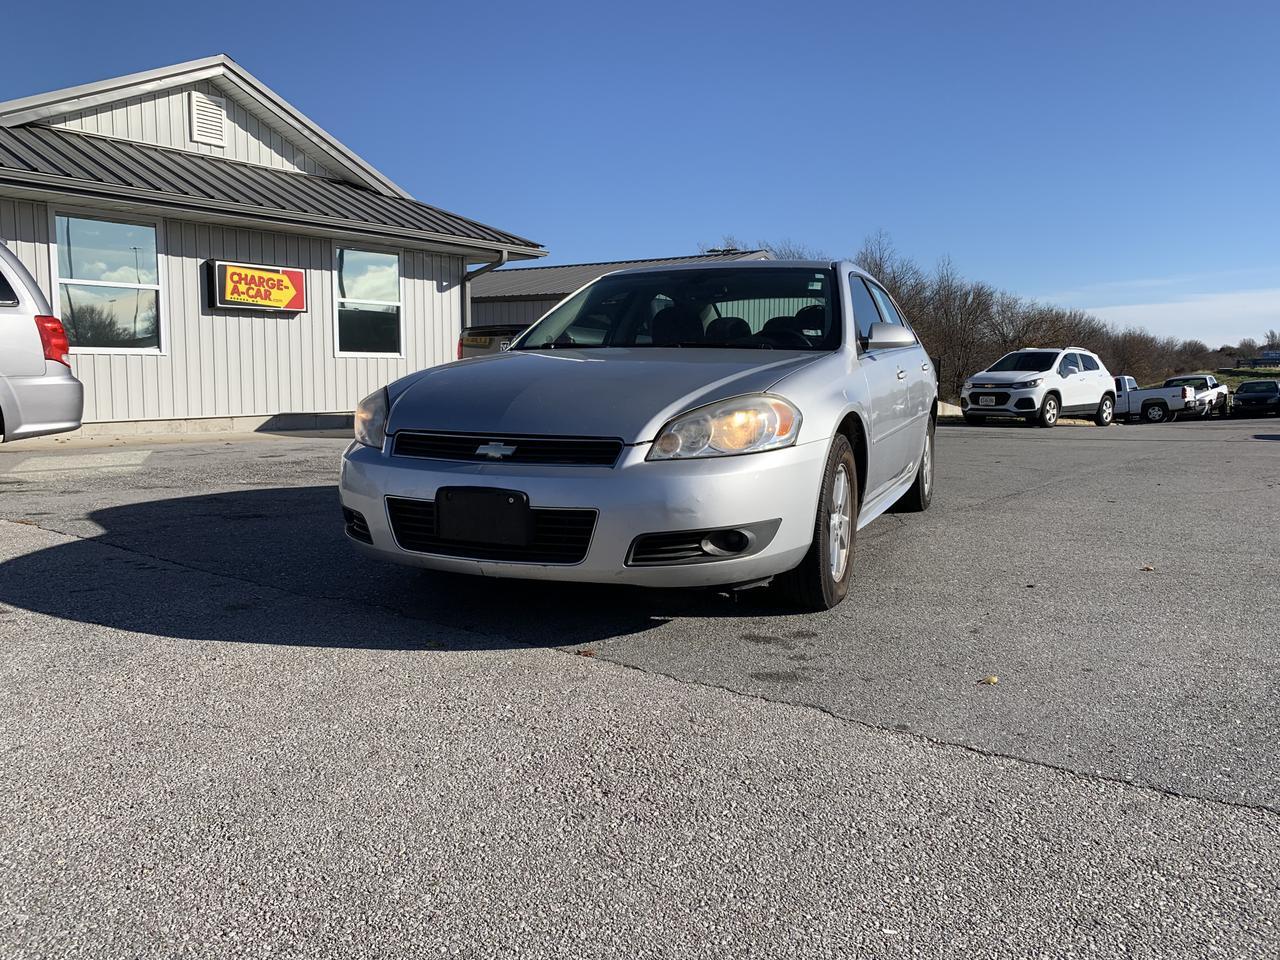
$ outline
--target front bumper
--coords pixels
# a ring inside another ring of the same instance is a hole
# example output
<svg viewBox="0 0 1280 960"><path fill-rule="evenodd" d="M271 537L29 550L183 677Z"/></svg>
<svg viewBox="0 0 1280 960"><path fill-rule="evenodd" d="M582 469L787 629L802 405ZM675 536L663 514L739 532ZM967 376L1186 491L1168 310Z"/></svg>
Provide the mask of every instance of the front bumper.
<svg viewBox="0 0 1280 960"><path fill-rule="evenodd" d="M1033 416L1039 411L1041 399L1046 389L1042 387L1015 389L1009 385L992 388L972 388L962 390L960 404L962 411L966 414L994 417L1021 418ZM994 402L990 404L981 403L983 397L990 397Z"/></svg>
<svg viewBox="0 0 1280 960"><path fill-rule="evenodd" d="M343 456L339 486L342 506L363 516L370 544L349 537L357 547L378 557L404 564L486 576L674 587L743 583L772 576L793 568L802 560L812 541L818 498L829 445L822 441L750 455L683 461L645 461L648 444L626 448L615 467L509 465L420 459L388 456L391 441L380 451L353 443ZM575 565L465 559L402 549L392 533L387 497L433 500L441 486L477 486L523 491L533 508L594 509L598 515L585 558ZM752 555L691 564L627 566L628 551L638 535L743 526L779 518L781 522L767 546Z"/></svg>

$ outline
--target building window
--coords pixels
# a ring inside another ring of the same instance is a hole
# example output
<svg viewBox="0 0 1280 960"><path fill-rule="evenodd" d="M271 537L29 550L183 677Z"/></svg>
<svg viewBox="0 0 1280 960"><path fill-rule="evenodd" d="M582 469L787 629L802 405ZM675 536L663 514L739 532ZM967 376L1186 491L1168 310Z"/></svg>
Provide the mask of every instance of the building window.
<svg viewBox="0 0 1280 960"><path fill-rule="evenodd" d="M399 255L348 248L338 248L337 256L337 353L342 354L375 355L401 355L401 304Z"/></svg>
<svg viewBox="0 0 1280 960"><path fill-rule="evenodd" d="M156 351L160 349L159 266L155 225L58 214L56 218L57 284L61 318L72 348Z"/></svg>

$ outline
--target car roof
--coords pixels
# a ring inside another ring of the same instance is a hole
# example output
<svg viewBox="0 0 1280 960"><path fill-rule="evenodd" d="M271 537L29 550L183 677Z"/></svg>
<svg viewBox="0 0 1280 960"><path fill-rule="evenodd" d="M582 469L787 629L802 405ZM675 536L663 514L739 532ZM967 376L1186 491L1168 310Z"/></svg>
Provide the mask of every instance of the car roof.
<svg viewBox="0 0 1280 960"><path fill-rule="evenodd" d="M604 274L611 277L634 275L642 275L647 273L677 271L696 271L709 272L729 270L771 270L781 268L822 269L845 268L864 276L871 276L853 263L825 260L742 260L714 263L701 262L659 265L623 269Z"/></svg>

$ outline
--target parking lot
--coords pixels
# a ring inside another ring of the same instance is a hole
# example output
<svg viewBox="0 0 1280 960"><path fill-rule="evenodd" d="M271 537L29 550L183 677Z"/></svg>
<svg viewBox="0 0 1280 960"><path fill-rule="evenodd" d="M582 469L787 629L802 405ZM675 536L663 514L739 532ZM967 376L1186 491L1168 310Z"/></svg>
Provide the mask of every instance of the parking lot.
<svg viewBox="0 0 1280 960"><path fill-rule="evenodd" d="M1280 630L1276 626L1275 518L1280 517L1280 423L1261 420L1122 427L940 427L934 508L880 518L858 536L854 595L829 614L791 615L764 592L678 593L455 578L362 561L344 540L334 484L343 438L290 435L99 443L45 441L0 447L0 731L0 952L7 956L554 956L994 955L1275 956L1280 947Z"/></svg>

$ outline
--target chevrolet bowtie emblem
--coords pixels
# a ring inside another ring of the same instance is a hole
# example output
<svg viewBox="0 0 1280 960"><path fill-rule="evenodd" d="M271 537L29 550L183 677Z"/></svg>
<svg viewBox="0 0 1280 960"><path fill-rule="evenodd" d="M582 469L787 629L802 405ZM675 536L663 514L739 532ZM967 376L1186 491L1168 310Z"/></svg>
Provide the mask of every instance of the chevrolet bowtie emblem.
<svg viewBox="0 0 1280 960"><path fill-rule="evenodd" d="M479 446L476 450L476 454L488 457L494 459L500 459L509 456L516 451L516 447L495 441Z"/></svg>

